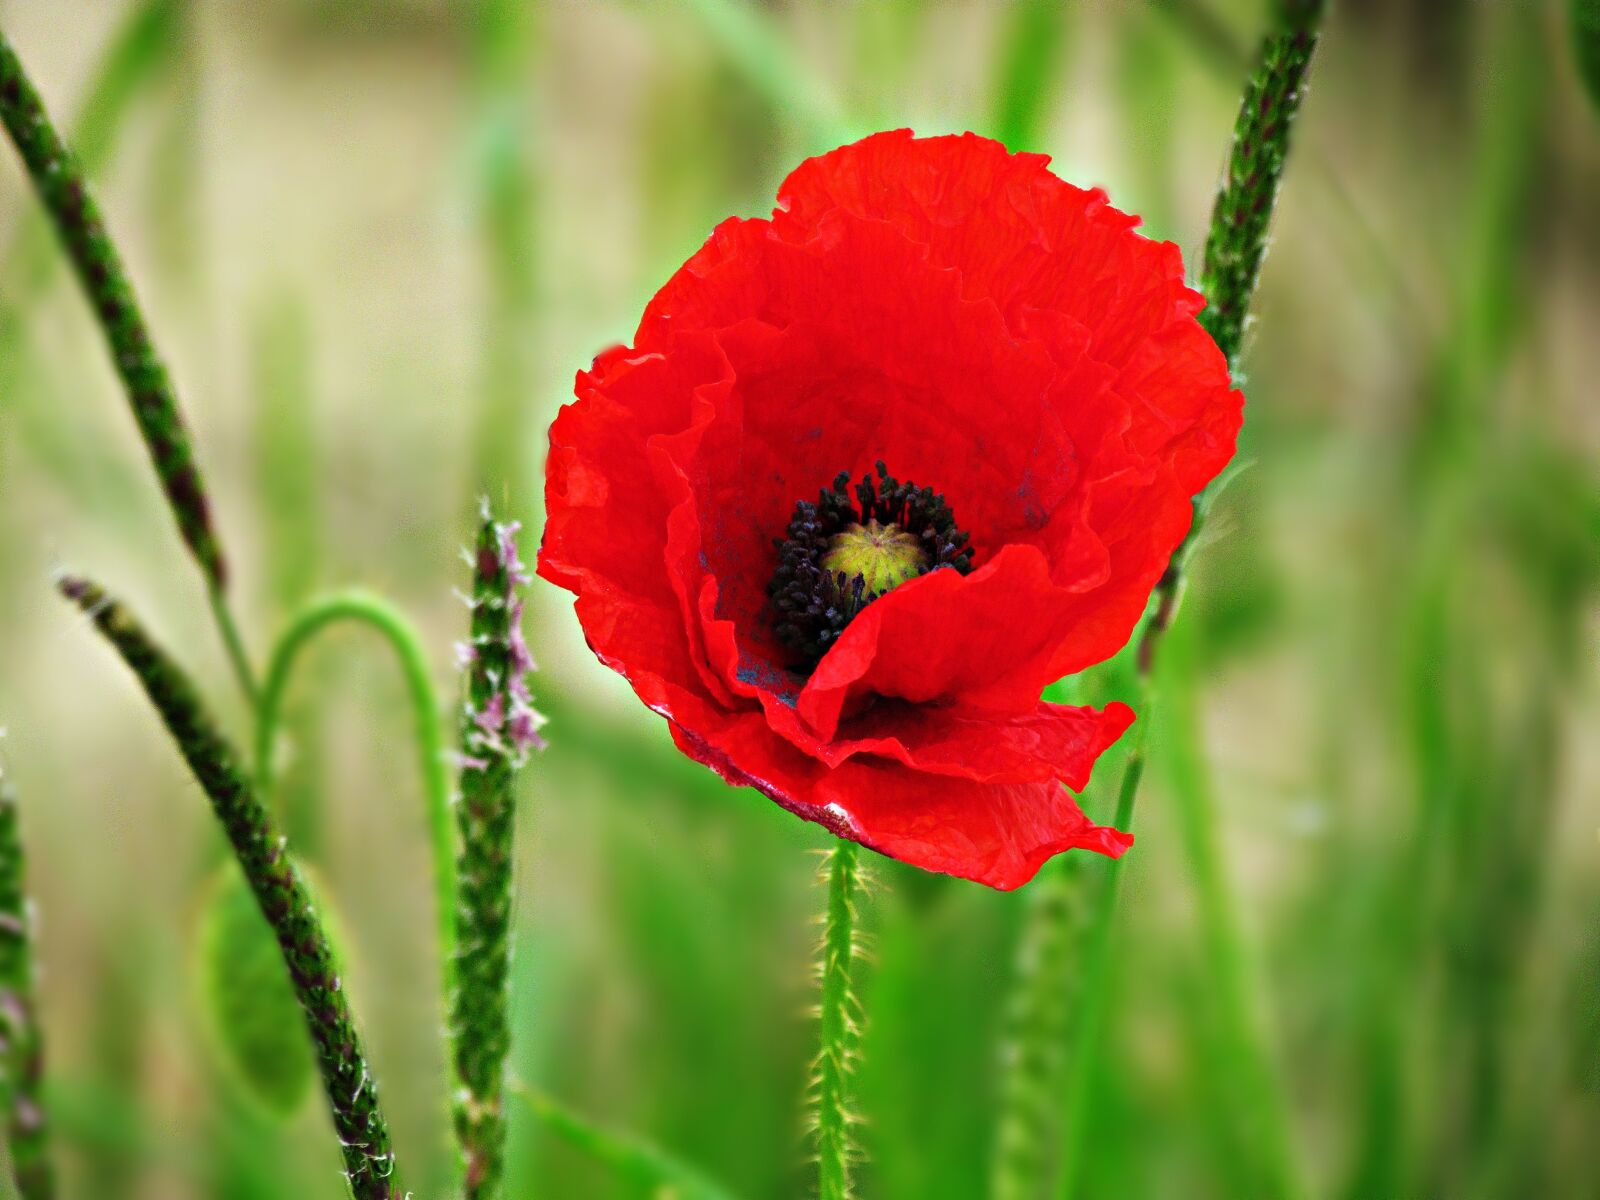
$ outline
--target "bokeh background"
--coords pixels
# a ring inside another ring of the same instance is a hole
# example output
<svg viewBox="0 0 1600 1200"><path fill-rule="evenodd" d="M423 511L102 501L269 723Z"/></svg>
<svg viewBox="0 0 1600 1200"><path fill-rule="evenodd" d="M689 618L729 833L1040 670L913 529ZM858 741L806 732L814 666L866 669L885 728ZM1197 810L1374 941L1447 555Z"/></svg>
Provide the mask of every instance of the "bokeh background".
<svg viewBox="0 0 1600 1200"><path fill-rule="evenodd" d="M1600 1172L1600 620L1600 114L1586 102L1560 3L1340 0L1313 72L1245 361L1248 468L1221 500L1159 682L1152 763L1116 927L1114 990L1091 1096L1084 1197L1263 1197L1259 1117L1237 1095L1240 1049L1217 997L1240 980L1310 1195L1352 1199L1595 1196ZM1255 0L1066 3L408 0L7 0L0 19L86 160L178 380L236 567L236 601L257 658L297 604L346 583L381 589L422 625L447 695L473 500L482 487L537 530L544 433L579 367L630 332L646 297L724 215L764 213L784 172L805 155L876 127L982 131L1051 155L1066 179L1096 185L1195 260L1263 6ZM206 898L226 860L203 799L121 666L51 592L56 565L86 568L132 601L195 671L241 738L244 724L194 571L172 531L90 317L8 152L0 160L0 724L33 860L52 1101L68 1194L106 1200L340 1196L335 1144L315 1096L281 1119L251 1099L218 1049L200 946ZM516 1075L592 1120L645 1136L750 1200L807 1194L799 1098L807 1073L816 830L675 756L664 727L586 652L566 595L536 584L528 618L552 747L526 772L519 854ZM427 850L401 683L381 644L354 630L324 640L295 687L282 807L334 910L411 1188L442 1197L449 1164ZM873 1200L973 1200L987 1191L1019 934L1033 904L1077 904L1104 867L1093 859L1008 896L875 861L860 1098ZM611 1199L643 1193L513 1105L512 1196ZM1085 803L1105 817L1109 765Z"/></svg>

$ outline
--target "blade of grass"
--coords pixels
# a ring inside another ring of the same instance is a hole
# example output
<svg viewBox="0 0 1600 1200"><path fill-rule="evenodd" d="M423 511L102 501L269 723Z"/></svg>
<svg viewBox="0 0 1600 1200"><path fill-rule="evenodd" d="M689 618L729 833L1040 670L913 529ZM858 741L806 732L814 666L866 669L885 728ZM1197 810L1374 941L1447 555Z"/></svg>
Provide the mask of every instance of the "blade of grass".
<svg viewBox="0 0 1600 1200"><path fill-rule="evenodd" d="M601 1128L576 1115L547 1096L514 1081L510 1088L524 1103L540 1124L573 1146L605 1164L621 1178L650 1195L677 1200L735 1200L733 1194L698 1171L653 1145L640 1139Z"/></svg>
<svg viewBox="0 0 1600 1200"><path fill-rule="evenodd" d="M1112 988L1111 977L1116 965L1112 947L1117 898L1127 855L1103 864L1087 921L1078 1004L1067 1041L1063 1120L1055 1194L1061 1200L1076 1196L1083 1169L1092 1088L1098 1067L1097 1050L1102 1041ZM1144 766L1144 731L1147 723L1141 720L1130 730L1128 752L1112 824L1117 829L1130 829Z"/></svg>
<svg viewBox="0 0 1600 1200"><path fill-rule="evenodd" d="M689 0L688 5L710 38L745 77L747 84L767 97L781 111L792 116L811 150L820 152L850 140L850 121L829 87L807 69L795 53L792 40L777 28L773 14L745 0Z"/></svg>
<svg viewBox="0 0 1600 1200"><path fill-rule="evenodd" d="M1201 288L1209 301L1200 318L1233 369L1241 349L1246 317L1265 252L1268 230L1288 152L1291 126L1299 108L1325 8L1324 0L1278 0L1274 28L1263 41L1258 62L1242 100L1222 184L1217 196L1201 272ZM1060 1200L1070 1200L1076 1193L1097 1040L1084 1040L1081 1029L1099 1020L1095 1010L1103 1003L1105 963L1100 960L1110 951L1109 925L1114 914L1120 870L1114 861L1106 872L1090 926L1086 989L1068 1064L1062 1169L1056 1194ZM1193 525L1153 593L1152 610L1138 638L1137 660L1140 683L1142 728L1150 726L1155 697L1151 679L1157 651L1180 606L1187 556L1192 552L1211 498L1226 481L1226 475L1196 502ZM1145 762L1142 733L1130 749L1118 802L1117 828L1128 828ZM1291 1174L1278 1179L1279 1195L1296 1196L1301 1187ZM1292 1162L1292 1154L1286 1147L1277 1161Z"/></svg>
<svg viewBox="0 0 1600 1200"><path fill-rule="evenodd" d="M277 937L313 1042L351 1193L358 1200L398 1200L402 1197L386 1121L380 1109L375 1080L366 1060L346 990L308 888L232 747L220 735L187 676L147 635L131 614L99 587L81 578L63 577L59 589L85 613L123 659L151 701L211 803L260 906Z"/></svg>
<svg viewBox="0 0 1600 1200"><path fill-rule="evenodd" d="M1039 151L1042 128L1059 85L1070 40L1070 26L1075 9L1056 0L1019 0L1006 8L992 124L993 136L1012 151Z"/></svg>
<svg viewBox="0 0 1600 1200"><path fill-rule="evenodd" d="M538 9L517 0L476 0L472 33L472 60L477 94L475 186L480 259L486 283L481 395L476 436L474 488L505 503L527 491L522 482L531 475L529 456L533 441L531 414L533 330L537 301L535 204L537 199L530 124L525 112Z"/></svg>
<svg viewBox="0 0 1600 1200"><path fill-rule="evenodd" d="M1263 1043L1256 985L1245 940L1241 932L1216 823L1216 802L1200 736L1193 627L1179 627L1169 637L1159 667L1163 722L1159 744L1172 785L1178 828L1190 870L1198 909L1206 997L1216 1023L1220 1060L1212 1064L1211 1079L1229 1098L1228 1110L1240 1125L1243 1143L1255 1161L1241 1164L1250 1194L1293 1195L1301 1192L1287 1119L1287 1105L1277 1067Z"/></svg>

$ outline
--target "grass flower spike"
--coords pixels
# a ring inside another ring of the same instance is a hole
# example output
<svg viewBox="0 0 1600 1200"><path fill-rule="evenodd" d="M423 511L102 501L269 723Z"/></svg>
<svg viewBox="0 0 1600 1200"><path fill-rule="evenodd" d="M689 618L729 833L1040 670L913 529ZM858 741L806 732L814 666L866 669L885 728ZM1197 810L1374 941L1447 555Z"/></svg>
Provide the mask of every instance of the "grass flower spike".
<svg viewBox="0 0 1600 1200"><path fill-rule="evenodd" d="M312 1040L354 1200L401 1200L387 1124L379 1106L376 1082L368 1067L344 982L306 884L232 747L222 738L186 675L149 637L131 614L98 586L81 578L65 577L59 581L61 593L78 605L118 652L152 702L208 798L261 909L276 935Z"/></svg>
<svg viewBox="0 0 1600 1200"><path fill-rule="evenodd" d="M456 991L452 1010L453 1056L458 1088L454 1119L469 1200L488 1200L500 1194L505 1135L504 1078L509 1041L508 1000L516 774L532 749L543 747L542 717L532 706L528 680L534 665L521 629L521 588L530 581L517 553L517 525L495 522L485 501L477 540L468 558L473 567L471 637L458 648L466 679L460 731L459 851Z"/></svg>
<svg viewBox="0 0 1600 1200"><path fill-rule="evenodd" d="M43 1066L42 1036L36 1013L31 919L24 883L24 852L20 834L17 797L0 762L0 1100L5 1110L4 1125L14 1183L20 1200L48 1200L56 1194L54 1169L48 1150L48 1126L41 1093Z"/></svg>

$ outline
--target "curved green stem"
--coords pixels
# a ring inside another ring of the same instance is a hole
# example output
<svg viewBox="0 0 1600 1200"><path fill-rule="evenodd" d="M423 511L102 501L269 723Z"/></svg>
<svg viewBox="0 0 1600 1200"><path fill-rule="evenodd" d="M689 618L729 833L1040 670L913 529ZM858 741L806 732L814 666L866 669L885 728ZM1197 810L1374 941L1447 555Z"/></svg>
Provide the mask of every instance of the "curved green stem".
<svg viewBox="0 0 1600 1200"><path fill-rule="evenodd" d="M299 652L325 627L340 622L355 622L373 629L389 643L400 663L413 712L435 876L438 934L448 997L453 978L455 949L456 867L450 781L438 695L432 681L422 640L408 620L382 597L359 592L345 592L313 602L293 618L275 646L260 695L255 748L255 763L260 794L269 800L273 781L273 750L281 723L284 695Z"/></svg>

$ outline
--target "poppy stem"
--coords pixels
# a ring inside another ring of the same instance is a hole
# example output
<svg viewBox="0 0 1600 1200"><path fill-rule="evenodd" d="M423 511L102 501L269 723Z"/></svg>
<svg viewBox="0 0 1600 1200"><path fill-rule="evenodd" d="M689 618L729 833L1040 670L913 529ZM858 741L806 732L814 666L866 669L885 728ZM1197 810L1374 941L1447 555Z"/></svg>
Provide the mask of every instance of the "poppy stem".
<svg viewBox="0 0 1600 1200"><path fill-rule="evenodd" d="M819 1200L848 1200L853 1196L852 1167L858 1156L853 1129L860 1120L851 1110L851 1081L860 1038L860 1008L852 986L853 964L861 954L856 929L857 911L856 896L861 884L857 844L840 839L827 853L822 874L828 888L818 971L821 996L819 1010L820 1048L814 1067L811 1089L812 1117L815 1124L818 1158Z"/></svg>
<svg viewBox="0 0 1600 1200"><path fill-rule="evenodd" d="M0 1096L5 1106L5 1127L16 1188L21 1200L48 1200L55 1195L55 1175L48 1149L48 1123L40 1092L43 1078L43 1038L36 1016L31 920L24 884L25 855L20 835L17 798L0 764Z"/></svg>
<svg viewBox="0 0 1600 1200"><path fill-rule="evenodd" d="M254 703L255 689L246 656L226 599L227 564L212 521L210 502L169 372L155 345L123 262L77 160L57 132L9 39L0 31L0 117L27 170L103 332L114 367L123 384L132 414L180 533L205 578L220 633L245 695Z"/></svg>
<svg viewBox="0 0 1600 1200"><path fill-rule="evenodd" d="M234 750L220 734L186 674L145 632L133 615L96 585L80 578L63 577L58 588L87 614L124 660L152 702L213 807L265 918L274 930L311 1038L344 1162L348 1185L355 1200L399 1200L402 1195L386 1122L380 1109L375 1080L366 1060L349 1001L328 938L314 908L310 894L279 833Z"/></svg>

